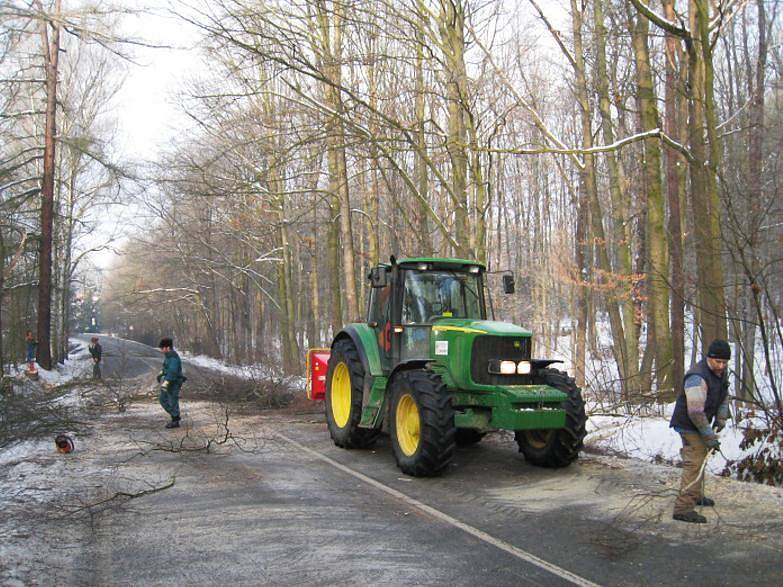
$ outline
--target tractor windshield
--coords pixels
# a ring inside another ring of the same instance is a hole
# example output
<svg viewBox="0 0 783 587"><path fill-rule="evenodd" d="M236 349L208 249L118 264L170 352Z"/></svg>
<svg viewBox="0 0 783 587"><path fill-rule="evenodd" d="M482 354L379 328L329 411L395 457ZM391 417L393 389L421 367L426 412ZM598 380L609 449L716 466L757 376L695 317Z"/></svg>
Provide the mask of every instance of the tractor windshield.
<svg viewBox="0 0 783 587"><path fill-rule="evenodd" d="M402 324L429 324L440 318L458 318L483 319L482 302L480 297L481 287L480 274L440 270L421 271L408 269L405 273L405 281L402 308Z"/></svg>

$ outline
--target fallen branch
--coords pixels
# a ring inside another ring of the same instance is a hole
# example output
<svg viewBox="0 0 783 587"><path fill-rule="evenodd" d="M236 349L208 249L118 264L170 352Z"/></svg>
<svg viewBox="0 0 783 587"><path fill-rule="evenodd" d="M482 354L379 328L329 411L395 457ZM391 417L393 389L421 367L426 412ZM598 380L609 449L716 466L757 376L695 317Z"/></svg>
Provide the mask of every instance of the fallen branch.
<svg viewBox="0 0 783 587"><path fill-rule="evenodd" d="M152 488L133 493L124 491L115 492L112 496L102 500L67 510L66 515L74 515L88 510L91 516L99 509L104 509L108 505L118 501L124 499L123 503L128 501L164 491L174 486L177 476L173 476L169 482L160 486L153 486Z"/></svg>

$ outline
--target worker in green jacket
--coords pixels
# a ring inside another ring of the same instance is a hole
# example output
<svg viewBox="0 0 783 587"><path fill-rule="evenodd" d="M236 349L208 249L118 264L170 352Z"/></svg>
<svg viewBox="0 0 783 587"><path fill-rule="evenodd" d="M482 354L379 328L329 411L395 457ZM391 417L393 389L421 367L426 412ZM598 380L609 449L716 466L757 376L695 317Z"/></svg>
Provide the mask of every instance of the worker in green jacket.
<svg viewBox="0 0 783 587"><path fill-rule="evenodd" d="M164 355L163 367L157 378L160 388L159 400L162 407L170 416L172 420L164 426L170 429L179 427L180 423L179 394L182 385L186 378L183 374L181 359L173 347L173 339L168 337L160 340L159 349Z"/></svg>

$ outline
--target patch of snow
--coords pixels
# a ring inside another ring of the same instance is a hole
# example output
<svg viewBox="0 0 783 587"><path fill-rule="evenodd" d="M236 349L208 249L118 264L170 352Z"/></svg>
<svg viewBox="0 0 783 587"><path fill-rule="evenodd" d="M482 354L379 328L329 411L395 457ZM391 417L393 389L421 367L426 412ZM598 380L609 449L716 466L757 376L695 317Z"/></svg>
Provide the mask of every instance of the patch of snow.
<svg viewBox="0 0 783 587"><path fill-rule="evenodd" d="M623 417L619 416L593 415L588 418L585 445L612 453L650 462L677 463L680 459L681 440L678 433L669 427L669 417L665 416L644 417L636 416ZM743 437L741 429L730 420L726 427L719 435L722 451L713 455L708 462L707 471L719 475L724 469L728 460L736 460L754 452L753 449L744 450L739 447Z"/></svg>
<svg viewBox="0 0 783 587"><path fill-rule="evenodd" d="M37 439L39 440L29 440L16 443L0 450L0 467L12 466L33 456L44 452L51 453L54 446L53 441Z"/></svg>
<svg viewBox="0 0 783 587"><path fill-rule="evenodd" d="M53 370L46 370L36 363L36 368L38 372L39 380L48 385L54 387L65 384L75 379L86 375L91 368L91 363L87 360L90 358L89 351L85 342L75 338L69 338L71 350L68 357L63 364L57 364ZM20 366L11 368L11 376L24 377L25 364Z"/></svg>
<svg viewBox="0 0 783 587"><path fill-rule="evenodd" d="M184 360L193 365L228 375L248 380L260 380L278 378L282 377L281 371L260 364L244 365L235 365L204 355L193 355L187 351L179 350L177 351ZM304 389L305 381L303 377L287 377L286 380L293 386Z"/></svg>

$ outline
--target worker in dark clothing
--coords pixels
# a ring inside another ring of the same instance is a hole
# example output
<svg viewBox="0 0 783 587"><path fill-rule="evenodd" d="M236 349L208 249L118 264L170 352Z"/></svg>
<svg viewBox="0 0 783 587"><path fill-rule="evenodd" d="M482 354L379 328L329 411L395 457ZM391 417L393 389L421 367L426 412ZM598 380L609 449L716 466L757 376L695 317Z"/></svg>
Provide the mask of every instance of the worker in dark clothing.
<svg viewBox="0 0 783 587"><path fill-rule="evenodd" d="M25 336L25 358L27 365L27 371L32 373L36 372L35 362L36 358L36 350L38 343L34 338L32 331L28 330Z"/></svg>
<svg viewBox="0 0 783 587"><path fill-rule="evenodd" d="M163 338L159 344L159 349L164 355L163 367L157 378L160 388L159 402L164 409L171 417L171 421L167 423L166 428L178 428L180 424L179 391L186 378L183 374L181 360L178 354L173 347L173 342L171 338Z"/></svg>
<svg viewBox="0 0 783 587"><path fill-rule="evenodd" d="M675 502L673 518L680 521L695 523L706 523L706 518L694 510L696 505L714 506L715 501L703 495L703 481L704 463L711 450L720 450L720 445L717 433L723 429L729 416L728 391L728 364L731 354L729 342L717 338L710 344L706 357L685 374L682 390L677 398L670 424L681 436L683 446L681 450L682 464L682 475L680 492Z"/></svg>
<svg viewBox="0 0 783 587"><path fill-rule="evenodd" d="M101 379L102 375L101 373L102 349L98 337L92 337L88 349L94 363L92 375L93 379Z"/></svg>

